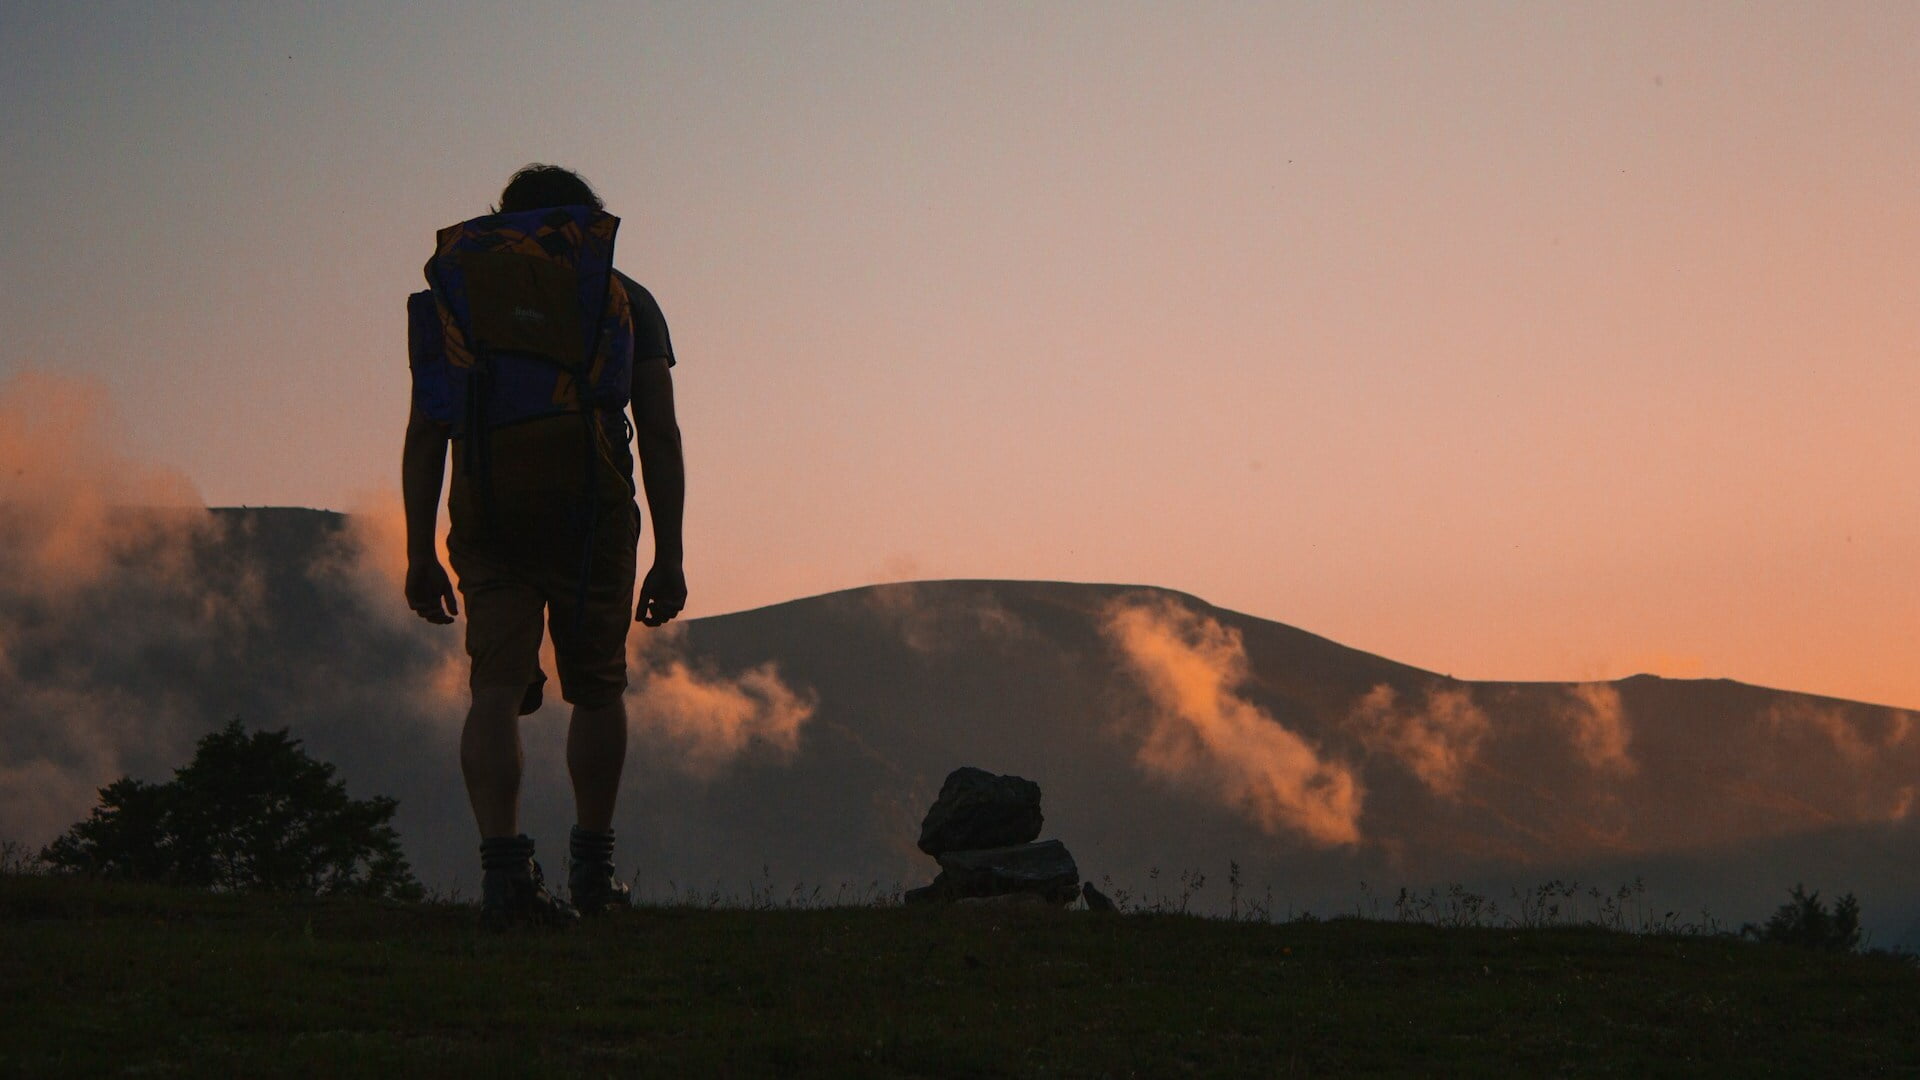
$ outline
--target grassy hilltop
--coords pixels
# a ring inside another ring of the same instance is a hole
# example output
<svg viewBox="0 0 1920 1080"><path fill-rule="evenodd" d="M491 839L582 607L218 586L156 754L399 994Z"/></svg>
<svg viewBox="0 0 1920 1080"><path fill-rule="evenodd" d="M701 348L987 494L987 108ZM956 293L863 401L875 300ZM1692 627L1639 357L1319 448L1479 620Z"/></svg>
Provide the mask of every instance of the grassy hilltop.
<svg viewBox="0 0 1920 1080"><path fill-rule="evenodd" d="M480 936L471 907L241 897L10 874L0 885L0 1073L53 1075L156 1074L1086 1076L1444 1074L1463 1075L1911 1075L1920 1061L1920 971L1890 959L1803 951L1721 937L1628 935L1596 929L1460 929L1352 919L1267 923L1024 909L875 907L755 910L648 908L556 935Z"/></svg>

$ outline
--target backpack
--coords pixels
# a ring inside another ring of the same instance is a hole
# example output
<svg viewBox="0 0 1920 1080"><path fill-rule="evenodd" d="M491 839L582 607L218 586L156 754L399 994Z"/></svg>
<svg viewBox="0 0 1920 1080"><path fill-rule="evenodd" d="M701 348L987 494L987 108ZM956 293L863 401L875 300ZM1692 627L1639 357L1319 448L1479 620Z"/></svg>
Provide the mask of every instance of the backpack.
<svg viewBox="0 0 1920 1080"><path fill-rule="evenodd" d="M424 268L430 289L408 296L410 362L415 406L472 447L484 443L486 433L503 425L565 413L582 413L590 425L600 409L618 413L630 394L633 344L632 315L627 293L612 271L614 240L620 219L589 206L570 206L483 216L439 230L435 252Z"/></svg>
<svg viewBox="0 0 1920 1080"><path fill-rule="evenodd" d="M599 504L593 496L596 466L609 454L607 420L618 416L622 442L626 436L623 408L631 393L633 325L629 296L611 268L619 219L593 207L579 205L483 216L439 230L435 252L424 268L430 289L408 296L409 354L415 406L429 418L444 424L462 449L465 477L479 504L481 531L492 532L496 521L490 433L508 424L573 413L582 419L580 491L576 517L584 535L579 588L583 606Z"/></svg>

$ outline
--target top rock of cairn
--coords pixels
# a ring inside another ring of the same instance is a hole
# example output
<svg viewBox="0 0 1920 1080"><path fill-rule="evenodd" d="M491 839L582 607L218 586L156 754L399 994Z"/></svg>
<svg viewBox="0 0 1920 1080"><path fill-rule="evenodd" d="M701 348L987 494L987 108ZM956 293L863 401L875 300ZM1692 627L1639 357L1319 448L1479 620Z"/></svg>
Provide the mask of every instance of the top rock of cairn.
<svg viewBox="0 0 1920 1080"><path fill-rule="evenodd" d="M1021 777L998 775L974 767L962 767L950 773L923 821L918 842L919 849L935 858L950 852L998 848L1029 843L1039 835L1043 822L1040 786Z"/></svg>

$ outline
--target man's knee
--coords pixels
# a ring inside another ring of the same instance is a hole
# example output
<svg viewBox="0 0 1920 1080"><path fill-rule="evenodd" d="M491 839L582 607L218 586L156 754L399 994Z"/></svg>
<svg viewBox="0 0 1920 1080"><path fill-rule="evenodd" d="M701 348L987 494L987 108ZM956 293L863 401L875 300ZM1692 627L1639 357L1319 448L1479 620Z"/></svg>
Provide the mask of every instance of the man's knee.
<svg viewBox="0 0 1920 1080"><path fill-rule="evenodd" d="M570 686L563 681L563 697L574 708L576 717L582 711L596 713L613 711L611 707L623 704L626 681L623 674L619 679L605 678L593 679L575 678Z"/></svg>
<svg viewBox="0 0 1920 1080"><path fill-rule="evenodd" d="M468 715L468 724L496 724L517 722L520 702L526 688L497 685L484 685L471 687L471 705Z"/></svg>

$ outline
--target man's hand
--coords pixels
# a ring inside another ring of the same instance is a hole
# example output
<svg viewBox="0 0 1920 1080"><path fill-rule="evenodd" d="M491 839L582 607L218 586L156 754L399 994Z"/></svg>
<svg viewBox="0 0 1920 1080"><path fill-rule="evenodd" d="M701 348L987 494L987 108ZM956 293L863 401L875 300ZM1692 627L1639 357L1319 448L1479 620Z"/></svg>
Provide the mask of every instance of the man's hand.
<svg viewBox="0 0 1920 1080"><path fill-rule="evenodd" d="M634 620L650 627L661 626L679 614L686 602L687 588L681 564L656 561L643 579Z"/></svg>
<svg viewBox="0 0 1920 1080"><path fill-rule="evenodd" d="M410 561L405 580L405 593L408 604L421 617L434 624L451 624L458 613L458 605L453 585L446 571L436 556L429 559Z"/></svg>

